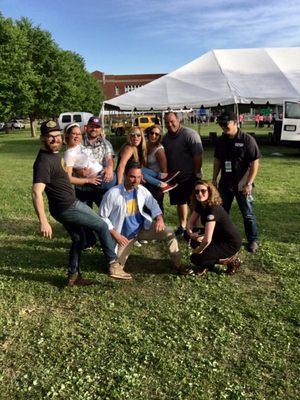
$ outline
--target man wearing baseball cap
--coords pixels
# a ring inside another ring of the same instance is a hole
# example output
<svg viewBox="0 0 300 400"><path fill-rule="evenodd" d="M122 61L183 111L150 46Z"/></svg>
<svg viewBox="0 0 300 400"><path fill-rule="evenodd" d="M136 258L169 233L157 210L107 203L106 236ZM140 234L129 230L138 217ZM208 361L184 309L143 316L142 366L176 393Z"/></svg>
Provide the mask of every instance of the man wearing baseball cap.
<svg viewBox="0 0 300 400"><path fill-rule="evenodd" d="M116 177L113 170L114 164L114 152L111 143L106 139L102 129L100 117L93 116L89 119L88 123L85 127L85 134L83 140L83 144L87 150L93 157L103 168L100 175L100 185L81 185L76 186L76 197L92 207L94 202L99 207L104 193L112 187L116 185ZM75 171L80 175L84 174L84 171Z"/></svg>
<svg viewBox="0 0 300 400"><path fill-rule="evenodd" d="M32 194L33 204L40 223L40 230L43 237L52 239L52 228L49 222L45 211L43 197L43 191L47 195L50 213L58 222L62 223L72 239L71 249L69 255L68 278L68 286L85 286L95 282L82 278L80 271L80 258L82 249L85 247L85 236L83 228L88 228L96 232L99 239L105 256L110 266L116 264L116 256L114 248L115 245L107 226L103 219L94 212L85 204L76 199L74 190L70 181L59 152L62 145L62 140L60 126L54 121L50 120L42 123L40 128L41 132L41 139L42 147L38 154L33 167L33 179Z"/></svg>
<svg viewBox="0 0 300 400"><path fill-rule="evenodd" d="M253 191L254 183L259 167L259 160L261 154L254 138L248 134L241 131L238 125L236 113L228 112L224 112L218 118L218 123L223 131L223 135L217 139L214 156L213 181L214 185L221 170L221 175L219 183L219 189L223 202L224 208L229 214L234 197L236 198L238 205L243 217L245 232L248 242L247 250L252 253L256 252L258 248L258 229L253 207Z"/></svg>

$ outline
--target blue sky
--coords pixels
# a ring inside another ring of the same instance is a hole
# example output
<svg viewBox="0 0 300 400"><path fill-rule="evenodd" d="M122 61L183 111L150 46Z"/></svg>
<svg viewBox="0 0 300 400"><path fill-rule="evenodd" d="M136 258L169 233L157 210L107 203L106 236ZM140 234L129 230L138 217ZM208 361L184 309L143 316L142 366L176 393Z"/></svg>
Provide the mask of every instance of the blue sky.
<svg viewBox="0 0 300 400"><path fill-rule="evenodd" d="M300 0L254 0L250 1L236 0L129 0L73 0L0 0L0 9L4 17L18 19L23 16L29 18L33 23L50 32L53 38L61 48L74 51L82 55L86 62L86 66L89 71L100 70L109 74L150 73L170 72L213 49L300 46Z"/></svg>

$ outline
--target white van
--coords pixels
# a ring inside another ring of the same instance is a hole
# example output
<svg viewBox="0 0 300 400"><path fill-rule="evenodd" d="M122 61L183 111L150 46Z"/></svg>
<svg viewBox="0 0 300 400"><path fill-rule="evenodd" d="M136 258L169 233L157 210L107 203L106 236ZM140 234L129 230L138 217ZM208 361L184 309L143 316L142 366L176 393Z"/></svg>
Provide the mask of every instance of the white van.
<svg viewBox="0 0 300 400"><path fill-rule="evenodd" d="M300 101L290 100L292 101L283 101L283 108L282 119L275 119L274 129L274 133L275 143L283 145L291 146L300 148Z"/></svg>
<svg viewBox="0 0 300 400"><path fill-rule="evenodd" d="M65 112L60 114L58 119L58 123L61 129L64 129L64 127L71 123L75 122L79 124L82 132L84 131L84 126L88 124L89 119L93 116L93 114L86 112Z"/></svg>

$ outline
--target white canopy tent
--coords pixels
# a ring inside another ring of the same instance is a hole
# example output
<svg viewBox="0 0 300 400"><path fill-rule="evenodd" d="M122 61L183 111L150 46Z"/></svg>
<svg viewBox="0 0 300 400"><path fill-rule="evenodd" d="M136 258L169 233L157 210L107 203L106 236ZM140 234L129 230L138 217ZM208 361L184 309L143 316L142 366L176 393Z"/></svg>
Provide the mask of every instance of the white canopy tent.
<svg viewBox="0 0 300 400"><path fill-rule="evenodd" d="M198 108L202 105L206 107L213 107L218 105L241 104L267 104L281 104L285 100L300 100L300 48L288 48L245 49L229 50L213 50L180 68L133 91L104 102L103 108L115 107L121 110L161 110L191 108Z"/></svg>

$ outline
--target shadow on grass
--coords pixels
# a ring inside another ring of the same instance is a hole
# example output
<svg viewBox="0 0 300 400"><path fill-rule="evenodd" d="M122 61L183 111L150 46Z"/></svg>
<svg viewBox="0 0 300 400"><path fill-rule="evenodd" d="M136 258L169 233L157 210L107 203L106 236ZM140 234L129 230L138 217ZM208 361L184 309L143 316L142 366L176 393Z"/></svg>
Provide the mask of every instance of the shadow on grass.
<svg viewBox="0 0 300 400"><path fill-rule="evenodd" d="M0 274L3 278L4 276L12 278L17 281L29 281L42 283L46 283L56 287L60 289L62 289L67 286L66 285L66 276L58 275L50 275L39 273L33 272L15 271L7 269L2 269L0 266Z"/></svg>
<svg viewBox="0 0 300 400"><path fill-rule="evenodd" d="M55 243L46 242L48 247L50 244L49 251L45 250L45 242L43 249L38 248L36 241L32 240L21 240L16 247L9 245L2 248L2 255L0 265L0 276L5 276L20 280L34 281L47 283L61 288L65 286L65 274L53 275L53 270L60 270L63 268L67 271L69 245L63 249L60 242L60 247L55 249ZM126 270L131 273L136 274L145 274L150 275L157 274L176 273L172 268L171 262L168 258L164 259L154 259L140 255L131 254L126 265ZM83 273L88 272L107 274L108 270L108 266L105 258L100 248L96 247L90 251L83 251L81 259L81 269ZM20 242L25 244L24 248L20 246Z"/></svg>

